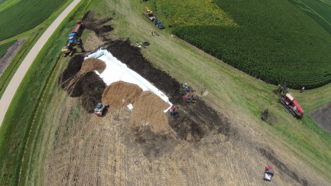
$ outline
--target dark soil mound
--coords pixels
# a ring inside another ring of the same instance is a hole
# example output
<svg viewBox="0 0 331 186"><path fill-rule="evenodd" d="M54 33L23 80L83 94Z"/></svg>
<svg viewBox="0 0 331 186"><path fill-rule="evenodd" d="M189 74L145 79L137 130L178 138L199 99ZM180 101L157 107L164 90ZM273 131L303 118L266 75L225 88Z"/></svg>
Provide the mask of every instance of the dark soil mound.
<svg viewBox="0 0 331 186"><path fill-rule="evenodd" d="M218 113L210 107L203 101L199 99L197 99L196 103L192 104L184 105L184 108L180 109L178 114L172 117L169 117L170 125L176 132L178 136L182 139L190 141L198 141L206 135L213 133L221 133L226 136L230 136L231 131L230 130L230 125L228 121L227 121L225 117L220 117Z"/></svg>
<svg viewBox="0 0 331 186"><path fill-rule="evenodd" d="M66 87L69 82L68 80L75 76L75 74L76 74L80 71L82 64L84 60L84 56L80 55L76 55L72 58L71 58L67 66L67 67L60 77L59 80L59 84L60 82L61 88L62 88Z"/></svg>
<svg viewBox="0 0 331 186"><path fill-rule="evenodd" d="M92 113L94 112L94 109L97 103L101 102L103 92L106 87L106 85L103 81L96 73L92 72L88 72L79 80L74 89L74 92L80 95L81 95L81 99L83 107L87 112Z"/></svg>
<svg viewBox="0 0 331 186"><path fill-rule="evenodd" d="M212 132L221 133L229 137L230 133L230 125L228 121L213 109L210 107L203 101L198 98L196 102L197 103L185 104L180 93L180 83L170 76L165 72L155 68L142 55L139 48L130 45L129 41L116 40L110 42L107 48L112 54L122 62L128 65L128 67L135 71L151 82L157 87L168 95L173 103L180 106L179 114L173 117L169 118L170 125L177 134L177 135L183 139L193 141L198 141L203 137Z"/></svg>
<svg viewBox="0 0 331 186"><path fill-rule="evenodd" d="M111 41L107 48L112 54L122 62L128 65L128 67L135 71L145 78L151 82L157 87L168 95L173 103L178 104L181 100L179 92L180 85L175 79L171 77L165 72L155 68L145 59L141 53L139 48L131 46L129 41L115 40L117 41Z"/></svg>
<svg viewBox="0 0 331 186"><path fill-rule="evenodd" d="M88 11L84 16L83 21L85 28L92 31L96 33L96 35L104 39L105 40L107 40L103 33L105 33L109 32L113 30L113 27L110 25L103 25L113 19L111 17L107 17L103 19L98 19L100 20L95 19L95 16L93 11Z"/></svg>

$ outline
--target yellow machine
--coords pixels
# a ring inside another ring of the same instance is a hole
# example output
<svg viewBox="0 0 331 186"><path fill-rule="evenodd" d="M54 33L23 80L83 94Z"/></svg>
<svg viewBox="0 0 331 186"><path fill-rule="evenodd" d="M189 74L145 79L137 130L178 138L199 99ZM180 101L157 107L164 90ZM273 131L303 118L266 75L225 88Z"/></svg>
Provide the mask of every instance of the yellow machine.
<svg viewBox="0 0 331 186"><path fill-rule="evenodd" d="M153 11L151 10L147 7L145 7L145 12L149 15L153 15Z"/></svg>

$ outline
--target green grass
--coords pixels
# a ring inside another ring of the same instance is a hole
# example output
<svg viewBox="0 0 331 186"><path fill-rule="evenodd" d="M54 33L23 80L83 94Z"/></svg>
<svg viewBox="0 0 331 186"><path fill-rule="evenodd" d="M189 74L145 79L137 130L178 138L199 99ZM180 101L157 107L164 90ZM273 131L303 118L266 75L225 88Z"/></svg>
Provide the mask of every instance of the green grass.
<svg viewBox="0 0 331 186"><path fill-rule="evenodd" d="M40 105L41 107L42 96L48 83L51 79L50 75L53 71L61 54L59 52L65 42L67 34L78 19L82 17L82 11L86 11L85 6L80 6L81 9L75 14L68 17L57 30L53 35L28 71L28 72L20 86L19 90L15 95L15 97L10 106L0 131L0 169L1 167L0 180L1 184L6 185L17 185L24 184L29 177L24 175L29 174L29 171L34 171L27 168L30 164L28 163L35 158L34 150L41 147L35 145L36 141L31 142L32 136L39 135L38 130L42 124L40 123L36 126L34 120L39 116L36 114ZM57 78L52 80L56 82ZM22 181L18 179L22 177ZM75 11L79 9L77 7Z"/></svg>
<svg viewBox="0 0 331 186"><path fill-rule="evenodd" d="M8 48L11 46L16 42L14 41L10 42L9 42L5 44L0 45L0 58L4 56L6 53Z"/></svg>
<svg viewBox="0 0 331 186"><path fill-rule="evenodd" d="M254 129L259 128L256 132L264 134L274 141L273 146L284 142L284 151L290 156L301 159L306 164L314 168L318 174L330 181L331 164L330 160L331 152L329 146L331 142L331 136L323 132L307 115L302 121L292 118L277 102L277 96L271 92L276 87L253 78L227 65L204 53L179 39L170 36L167 30L160 31L160 37L151 37L148 33L156 27L140 15L144 5L137 1L124 0L120 1L114 0L94 1L91 7L98 10L97 14L101 17L108 15L115 15L112 24L115 28L114 33L123 38L128 38L133 41L149 41L151 46L142 50L144 55L158 68L165 70L179 81L187 81L197 90L205 88L211 93L204 99L223 112L227 112L235 121L243 121L246 127ZM7 185L16 185L19 171L23 170L20 185L43 185L43 177L44 159L48 149L47 141L51 132L46 129L52 125L51 117L62 117L54 114L53 110L62 108L64 97L53 97L56 90L58 75L66 64L64 59L57 62L59 55L58 49L63 45L64 37L74 24L74 18L66 27L56 33L33 65L15 97L5 121L0 131L0 183ZM307 112L327 103L331 98L331 84L314 90L310 90L301 95L295 90L297 98ZM278 117L275 126L269 126L259 120L260 112L267 107ZM74 120L77 116L73 110L70 117ZM84 12L84 7L79 11ZM226 111L220 109L226 107ZM82 15L78 13L78 18ZM78 106L73 104L73 108Z"/></svg>
<svg viewBox="0 0 331 186"><path fill-rule="evenodd" d="M65 8L71 1L68 1L56 11L46 20L38 26L33 29L13 37L0 42L0 44L6 44L4 43L12 42L19 39L24 39L25 41L23 45L19 51L9 64L4 72L0 77L0 97L1 97L5 90L12 77L23 60L25 56L30 50L33 46L34 44L41 35L56 18Z"/></svg>
<svg viewBox="0 0 331 186"><path fill-rule="evenodd" d="M0 12L0 26L1 30L0 35L0 41L14 36L36 27L38 25L48 18L51 14L63 5L66 1L62 0L40 1L36 0L23 0L18 2L14 5L7 8Z"/></svg>
<svg viewBox="0 0 331 186"><path fill-rule="evenodd" d="M298 91L291 90L305 109L306 113L303 120L298 120L292 117L278 102L278 98L273 92L276 87L249 76L225 64L179 40L170 36L169 29L159 31L160 37L149 37L150 30L157 29L147 19L140 17L145 6L153 8L155 1L147 3L131 2L127 0L121 1L121 5L116 4L115 0L109 2L108 7L115 12L116 17L113 19L114 33L119 35L123 38L128 38L132 41L147 41L151 43L151 47L143 50L145 56L156 66L168 72L179 81L187 81L197 90L205 88L210 92L209 96L204 98L212 104L224 109L221 111L228 113L231 119L246 124L245 127L256 129L256 125L265 129L261 131L256 130L257 133L263 134L273 141L271 147L276 149L277 144L281 142L284 152L289 153L289 157L301 159L305 164L330 181L331 163L331 150L329 146L331 143L331 135L323 131L309 116L309 112L331 101L331 84L315 89L307 91L301 95ZM277 120L274 126L270 126L260 120L260 113L267 108L276 116ZM227 14L239 25L238 28L242 27L241 23L237 22L234 16ZM162 19L166 19L162 15L157 8L157 15ZM232 6L238 6L236 3ZM208 42L214 42L209 39ZM191 26L197 28L199 26ZM203 33L207 33L205 29ZM230 27L227 29L234 29Z"/></svg>
<svg viewBox="0 0 331 186"><path fill-rule="evenodd" d="M299 88L303 86L307 88L314 88L331 82L331 65L328 60L331 59L331 39L330 34L321 23L313 19L299 8L286 0L272 0L268 1L256 0L249 1L235 0L217 0L213 1L222 9L220 10L238 26L234 26L230 24L224 25L225 19L219 21L219 26L214 23L207 26L204 22L202 25L193 24L176 24L176 18L172 17L173 12L181 12L183 8L172 4L175 0L164 1L162 0L154 0L153 3L157 13L160 17L173 26L173 32L178 36L224 61L229 64L255 77L271 83L276 84L286 81L290 87ZM331 15L331 7L321 3L311 8L324 20L328 20ZM200 16L203 14L194 14L195 10L192 9L191 20L209 19L208 16ZM197 0L190 0L185 3L197 3ZM315 0L301 0L306 2L315 2Z"/></svg>
<svg viewBox="0 0 331 186"><path fill-rule="evenodd" d="M331 34L331 15L330 10L331 12L331 6L330 6L326 4L321 1L317 0L293 0L289 1L291 2L298 7L309 16L313 19L319 24L328 32Z"/></svg>
<svg viewBox="0 0 331 186"><path fill-rule="evenodd" d="M0 12L16 4L22 0L0 0Z"/></svg>

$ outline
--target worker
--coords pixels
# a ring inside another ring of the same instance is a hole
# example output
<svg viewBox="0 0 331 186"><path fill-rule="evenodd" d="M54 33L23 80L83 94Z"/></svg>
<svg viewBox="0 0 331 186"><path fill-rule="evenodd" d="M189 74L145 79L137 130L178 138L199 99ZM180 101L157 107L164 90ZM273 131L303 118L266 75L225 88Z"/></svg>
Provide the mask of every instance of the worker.
<svg viewBox="0 0 331 186"><path fill-rule="evenodd" d="M300 91L302 94L304 92L305 88L306 87L302 87Z"/></svg>
<svg viewBox="0 0 331 186"><path fill-rule="evenodd" d="M170 109L169 111L171 116L172 115L173 116L177 114L177 107L173 105Z"/></svg>
<svg viewBox="0 0 331 186"><path fill-rule="evenodd" d="M182 83L181 85L183 89L186 93L190 92L190 88L188 84L189 83L184 82L186 83Z"/></svg>

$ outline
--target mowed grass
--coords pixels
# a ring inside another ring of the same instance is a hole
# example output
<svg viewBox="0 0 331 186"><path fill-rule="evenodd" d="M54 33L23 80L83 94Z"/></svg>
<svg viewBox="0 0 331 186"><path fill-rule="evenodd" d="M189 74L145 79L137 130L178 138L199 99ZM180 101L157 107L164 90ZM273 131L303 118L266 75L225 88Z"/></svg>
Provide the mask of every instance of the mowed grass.
<svg viewBox="0 0 331 186"><path fill-rule="evenodd" d="M159 31L160 37L151 37L149 33L152 29L157 30L150 22L142 17L143 10L146 5L151 6L151 4L123 0L119 5L116 0L112 0L106 3L109 9L113 11L115 16L112 22L114 28L114 33L124 38L129 38L133 43L137 41L147 41L151 43L151 46L143 50L144 55L157 67L164 70L181 82L189 82L197 91L206 88L210 94L203 98L211 104L216 105L220 112L225 112L232 121L236 121L240 123L240 127L250 128L260 134L263 134L272 141L269 145L275 150L289 154L290 159L300 159L308 166L313 168L317 174L322 176L331 182L331 177L329 173L331 170L331 150L329 146L331 143L331 135L325 132L310 119L309 112L327 103L331 100L331 84L317 89L306 91L302 94L297 91L291 90L305 109L306 113L303 120L298 120L292 117L278 102L278 97L273 92L277 87L251 77L198 50L168 33L169 29ZM260 120L261 112L265 109L267 109L277 117L277 121L272 127ZM109 14L109 10L102 8L100 15ZM100 7L105 7L104 3L100 3Z"/></svg>
<svg viewBox="0 0 331 186"><path fill-rule="evenodd" d="M48 18L50 15L64 4L66 2L63 0L51 0L47 1L31 0L23 0L16 3L16 4L5 9L0 12L0 41L14 36L36 27L38 25Z"/></svg>
<svg viewBox="0 0 331 186"><path fill-rule="evenodd" d="M60 51L66 40L67 35L78 20L82 18L84 12L86 12L86 7L90 1L86 0L81 3L75 10L76 14L69 16L56 31L46 45L30 68L20 86L11 104L1 127L0 134L0 181L1 185L43 185L43 182L37 182L36 177L42 176L43 165L39 164L45 154L38 154L39 149L45 147L41 145L45 140L35 139L44 133L39 133L44 123L37 123L40 111L39 108L48 103L44 96L47 87L50 81L52 81L52 88L55 88L57 84L57 77L50 76L54 70L61 55ZM45 108L43 111L52 113L49 108ZM53 93L49 92L50 96Z"/></svg>
<svg viewBox="0 0 331 186"><path fill-rule="evenodd" d="M331 82L331 63L329 63L331 56L331 35L321 25L292 3L286 0L272 0L268 1L258 0L245 1L239 0L215 0L215 2L220 8L237 26L222 25L224 21L220 20L218 25L213 24L209 25L203 24L202 25L178 24L173 26L173 31L176 35L213 55L231 65L257 78L262 79L270 83L277 84L287 81L288 85L294 88L300 88L304 86L307 88L314 88ZM171 6L174 0L165 1L159 0L153 0L157 14L163 18L168 19L172 22L171 12L181 12L184 6ZM324 4L323 14L318 15L325 17L331 14L331 7ZM199 15L194 13L189 17L193 20L200 20ZM189 0L185 2L195 4L196 0ZM214 19L209 16L204 16L203 19ZM323 9L313 10L321 13ZM191 11L188 7L185 11ZM314 0L303 0L306 1L316 1ZM208 4L205 0L203 4ZM161 7L168 7L164 9Z"/></svg>

